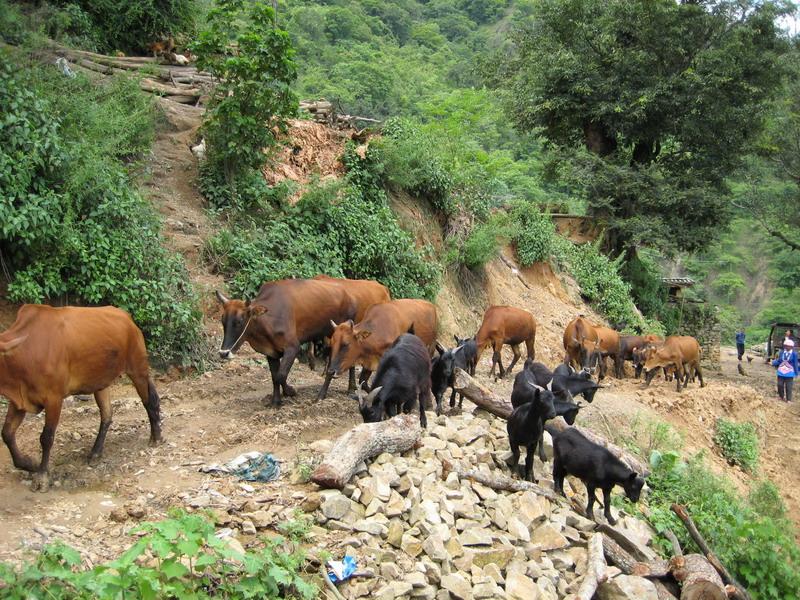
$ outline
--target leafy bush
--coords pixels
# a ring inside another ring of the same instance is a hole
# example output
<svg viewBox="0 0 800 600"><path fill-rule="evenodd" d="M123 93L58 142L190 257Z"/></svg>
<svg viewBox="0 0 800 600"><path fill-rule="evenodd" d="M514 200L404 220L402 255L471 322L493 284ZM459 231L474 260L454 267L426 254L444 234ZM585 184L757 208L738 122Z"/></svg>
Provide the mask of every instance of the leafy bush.
<svg viewBox="0 0 800 600"><path fill-rule="evenodd" d="M148 338L150 353L157 363L198 361L200 317L182 260L163 248L159 222L150 205L135 190L122 163L148 150L152 137L154 116L151 101L140 93L134 81L114 79L104 86L95 86L83 77L69 80L53 69L33 68L13 71L9 61L0 70L0 105L11 108L0 124L0 188L5 192L0 199L0 249L12 275L7 291L13 302L42 302L49 299L92 304L112 304L128 311Z"/></svg>
<svg viewBox="0 0 800 600"><path fill-rule="evenodd" d="M513 240L516 246L517 255L522 266L528 266L536 262L547 261L551 253L555 231L555 226L550 216L543 214L535 203L519 201L512 205L511 213L516 225L516 230Z"/></svg>
<svg viewBox="0 0 800 600"><path fill-rule="evenodd" d="M375 279L388 286L394 297L421 297L432 299L438 290L439 266L425 256L431 251L416 251L411 235L402 230L386 201L376 203L356 185L339 182L310 188L294 207L284 205L283 212L262 221L253 221L248 225L222 231L207 243L206 255L214 266L229 279L231 293L252 298L263 282L288 277L311 277L320 273L342 277Z"/></svg>
<svg viewBox="0 0 800 600"><path fill-rule="evenodd" d="M685 463L677 452L657 452L652 452L650 461L652 473L648 481L651 490L648 496L648 519L659 534L669 529L677 535L684 549L689 552L698 550L683 526L670 509L672 503L684 504L711 547L736 578L743 583L756 600L781 600L795 596L800 586L800 548L794 538L794 528L788 520L764 513L764 504L760 501L750 507L732 491L736 488L729 482L715 475L706 468L700 454ZM665 538L657 538L662 550L668 552L669 544ZM775 511L774 494L770 494L772 507Z"/></svg>
<svg viewBox="0 0 800 600"><path fill-rule="evenodd" d="M452 214L456 207L450 193L452 185L452 176L445 167L433 139L423 133L417 124L407 119L392 118L385 123L383 129L384 137L370 144L370 150L375 153L377 162L382 166L382 175L386 183L406 190L412 194L427 199L433 208L445 215Z"/></svg>
<svg viewBox="0 0 800 600"><path fill-rule="evenodd" d="M632 297L636 306L646 315L655 317L661 314L667 301L667 289L662 283L661 279L662 275L659 267L653 258L647 250L642 249L629 260L621 264L620 275L630 286Z"/></svg>
<svg viewBox="0 0 800 600"><path fill-rule="evenodd" d="M278 537L266 541L263 548L247 551L243 554L224 540L216 537L213 523L200 514L188 514L178 511L165 521L142 524L131 532L140 538L116 560L87 569L81 567L81 558L78 552L59 542L44 548L35 560L18 568L0 562L0 583L4 597L11 600L55 598L81 599L130 597L151 598L293 598L310 599L316 596L316 588L298 575L305 559L293 530L283 529L291 535L289 540Z"/></svg>
<svg viewBox="0 0 800 600"><path fill-rule="evenodd" d="M754 470L758 461L758 437L754 426L750 423L736 423L719 417L716 422L716 429L714 440L730 463L738 465L748 471Z"/></svg>
<svg viewBox="0 0 800 600"><path fill-rule="evenodd" d="M777 520L785 519L787 515L787 510L777 486L768 480L763 480L755 484L751 489L748 498L748 502L755 512L759 515Z"/></svg>
<svg viewBox="0 0 800 600"><path fill-rule="evenodd" d="M513 233L508 216L503 213L497 213L488 220L475 226L464 241L460 253L460 262L472 270L482 267L485 263L498 256L501 246L507 243Z"/></svg>
<svg viewBox="0 0 800 600"><path fill-rule="evenodd" d="M298 101L290 86L296 77L296 68L293 59L294 51L287 31L277 28L273 9L261 0L246 4L244 0L220 0L207 16L209 28L201 33L191 49L198 55L198 68L208 71L218 80L209 102L203 130L208 145L208 163L221 173L234 194L240 179L260 170L265 160L264 150L277 146L275 130L285 128L285 118L296 113Z"/></svg>

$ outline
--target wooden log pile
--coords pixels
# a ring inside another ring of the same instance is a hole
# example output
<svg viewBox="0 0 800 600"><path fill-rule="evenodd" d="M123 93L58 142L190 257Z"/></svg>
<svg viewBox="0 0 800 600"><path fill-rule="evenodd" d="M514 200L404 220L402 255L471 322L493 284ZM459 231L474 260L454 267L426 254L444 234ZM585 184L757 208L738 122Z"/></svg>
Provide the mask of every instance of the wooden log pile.
<svg viewBox="0 0 800 600"><path fill-rule="evenodd" d="M74 71L83 72L96 77L125 73L130 74L136 73L142 76L139 82L140 87L143 91L155 94L183 104L201 105L205 102L214 84L212 76L208 73L199 71L193 66L177 66L162 63L161 59L150 57L114 57L52 44L49 50L56 56L63 57L67 62L67 66Z"/></svg>
<svg viewBox="0 0 800 600"><path fill-rule="evenodd" d="M299 109L311 115L314 121L326 124L331 127L336 127L355 128L358 123L378 124L382 121L374 119L345 114L336 108L332 102L328 101L323 98L315 101L305 100L301 100L299 104Z"/></svg>

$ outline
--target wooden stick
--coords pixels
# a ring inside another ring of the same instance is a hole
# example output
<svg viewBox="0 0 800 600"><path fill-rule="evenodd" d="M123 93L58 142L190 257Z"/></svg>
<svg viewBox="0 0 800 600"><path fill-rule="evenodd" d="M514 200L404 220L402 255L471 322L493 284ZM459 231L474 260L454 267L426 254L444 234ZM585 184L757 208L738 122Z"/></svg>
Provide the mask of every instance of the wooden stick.
<svg viewBox="0 0 800 600"><path fill-rule="evenodd" d="M324 488L343 488L353 476L359 464L384 452L399 453L410 449L419 441L422 431L417 414L403 414L377 423L364 423L356 426L339 438L323 461L311 476L311 481Z"/></svg>
<svg viewBox="0 0 800 600"><path fill-rule="evenodd" d="M582 583L578 591L577 596L577 600L591 600L600 584L604 583L608 579L607 566L604 555L603 546L603 535L599 533L595 533L590 540L587 547L588 552L587 565L587 570Z"/></svg>
<svg viewBox="0 0 800 600"><path fill-rule="evenodd" d="M682 556L683 554L679 541L675 535L670 529L666 529L663 534L670 542L672 546L672 552L673 556Z"/></svg>
<svg viewBox="0 0 800 600"><path fill-rule="evenodd" d="M345 599L338 590L328 576L324 563L320 567L320 574L325 582L328 589L336 600L345 600Z"/></svg>
<svg viewBox="0 0 800 600"><path fill-rule="evenodd" d="M737 581L733 578L719 559L712 551L692 520L685 506L677 504L672 504L671 509L682 521L690 535L707 559L710 564L716 569L725 584L735 587L735 592L732 597L738 600L753 600L746 589Z"/></svg>
<svg viewBox="0 0 800 600"><path fill-rule="evenodd" d="M513 407L510 402L498 396L488 388L478 382L462 369L456 367L454 379L454 389L460 392L475 404L491 413L507 420L513 411ZM589 430L578 426L573 426L587 439L606 448L621 460L630 468L645 477L649 475L650 471L640 459ZM561 417L546 422L545 428L552 436L570 427Z"/></svg>
<svg viewBox="0 0 800 600"><path fill-rule="evenodd" d="M638 544L631 540L623 533L606 523L598 524L598 530L618 543L622 547L637 561L648 562L650 558L641 549Z"/></svg>
<svg viewBox="0 0 800 600"><path fill-rule="evenodd" d="M449 472L455 472L460 478L474 481L495 490L516 492L521 491L532 491L537 494L545 497L552 501L560 503L565 503L568 501L563 497L550 490L528 481L515 479L501 475L489 474L476 470L464 470L446 460L442 460L443 470L442 477L446 479Z"/></svg>

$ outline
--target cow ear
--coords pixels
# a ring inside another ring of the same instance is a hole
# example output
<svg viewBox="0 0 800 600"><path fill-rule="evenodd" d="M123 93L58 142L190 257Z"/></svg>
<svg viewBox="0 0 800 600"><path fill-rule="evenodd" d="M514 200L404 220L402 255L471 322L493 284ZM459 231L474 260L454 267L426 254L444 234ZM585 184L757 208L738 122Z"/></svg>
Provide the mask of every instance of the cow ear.
<svg viewBox="0 0 800 600"><path fill-rule="evenodd" d="M251 305L250 308L250 317L258 317L264 314L268 311L267 307L260 305Z"/></svg>
<svg viewBox="0 0 800 600"><path fill-rule="evenodd" d="M629 482L633 483L637 479L638 475L634 470L629 476L628 478Z"/></svg>
<svg viewBox="0 0 800 600"><path fill-rule="evenodd" d="M371 331L367 330L362 330L355 334L356 339L360 340L364 340L368 338L371 334Z"/></svg>
<svg viewBox="0 0 800 600"><path fill-rule="evenodd" d="M229 299L220 292L216 290L216 296L219 302L224 305L225 304L229 302Z"/></svg>
<svg viewBox="0 0 800 600"><path fill-rule="evenodd" d="M351 319L350 318L347 322L347 323L352 331L353 327L354 329L354 321Z"/></svg>
<svg viewBox="0 0 800 600"><path fill-rule="evenodd" d="M453 336L455 341L456 345L458 345L460 344L460 340L458 336L456 335Z"/></svg>

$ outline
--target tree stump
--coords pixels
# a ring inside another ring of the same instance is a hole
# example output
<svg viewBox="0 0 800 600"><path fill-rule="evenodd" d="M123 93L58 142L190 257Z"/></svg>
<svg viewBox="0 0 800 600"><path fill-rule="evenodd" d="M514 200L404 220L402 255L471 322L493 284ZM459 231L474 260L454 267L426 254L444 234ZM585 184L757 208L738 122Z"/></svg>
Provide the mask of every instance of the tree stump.
<svg viewBox="0 0 800 600"><path fill-rule="evenodd" d="M328 454L311 476L311 481L324 488L343 488L349 481L357 469L359 464L384 452L391 453L400 453L410 449L419 441L422 431L417 414L401 414L383 422L359 424L337 440Z"/></svg>
<svg viewBox="0 0 800 600"><path fill-rule="evenodd" d="M728 596L720 576L708 560L702 554L690 554L673 558L670 562L672 573L676 580L682 583L680 600L726 600Z"/></svg>

